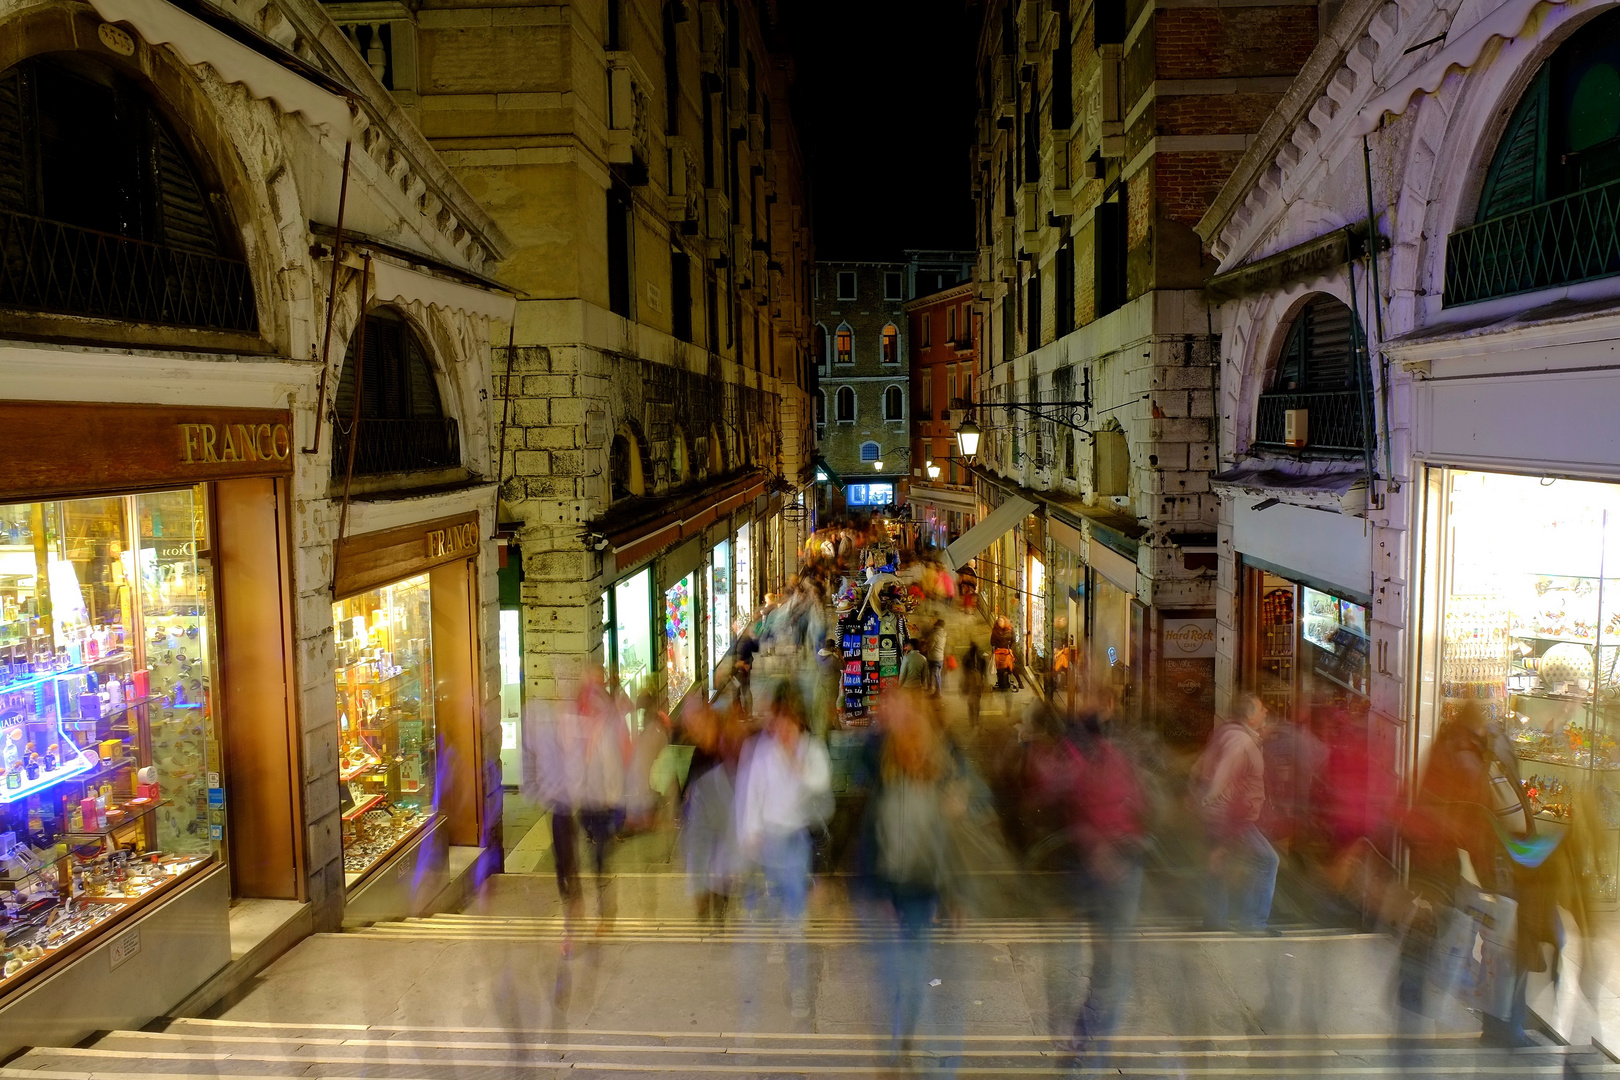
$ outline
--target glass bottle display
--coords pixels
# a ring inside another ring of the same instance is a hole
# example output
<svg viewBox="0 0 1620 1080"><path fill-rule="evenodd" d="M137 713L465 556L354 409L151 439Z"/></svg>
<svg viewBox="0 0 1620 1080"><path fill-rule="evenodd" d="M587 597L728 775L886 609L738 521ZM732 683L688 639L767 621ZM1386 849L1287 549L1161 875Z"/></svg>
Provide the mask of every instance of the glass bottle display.
<svg viewBox="0 0 1620 1080"><path fill-rule="evenodd" d="M337 656L336 685L340 756L340 803L346 884L356 883L427 824L433 815L436 751L429 577L424 574L343 600L333 606Z"/></svg>
<svg viewBox="0 0 1620 1080"><path fill-rule="evenodd" d="M50 965L88 931L225 852L225 810L212 692L212 584L204 487L139 495L0 506L0 929L5 935L0 987Z"/></svg>

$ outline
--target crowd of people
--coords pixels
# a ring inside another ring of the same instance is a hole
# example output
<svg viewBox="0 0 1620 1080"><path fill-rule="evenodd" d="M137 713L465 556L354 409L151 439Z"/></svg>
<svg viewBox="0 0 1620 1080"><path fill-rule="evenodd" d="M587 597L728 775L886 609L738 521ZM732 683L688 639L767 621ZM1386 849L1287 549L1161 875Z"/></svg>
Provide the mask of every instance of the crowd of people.
<svg viewBox="0 0 1620 1080"><path fill-rule="evenodd" d="M1274 937L1280 870L1288 886L1286 921L1382 928L1401 941L1397 1004L1408 1017L1431 1015L1438 997L1493 998L1482 1010L1487 1038L1512 1046L1526 1041L1525 976L1558 961L1561 908L1586 929L1587 821L1538 839L1527 805L1502 796L1520 789L1511 750L1478 710L1463 709L1441 722L1426 769L1409 798L1371 762L1365 714L1336 701L1301 716L1272 716L1259 697L1243 696L1197 747L1168 743L1140 716L1126 723L1117 686L1088 680L1078 651L1051 680L1061 693L1015 695L1022 683L1008 624L982 621L971 606L978 584L844 528L819 535L787 589L770 600L734 646L732 675L713 699L689 695L675 725L650 694L632 703L598 671L584 679L573 703L524 728L529 794L549 811L557 884L570 927L584 925L581 849L588 847L599 930L612 928L616 907L608 859L616 836L673 825L696 919L717 928L741 920L775 929L794 1017L810 1015L813 990L804 930L815 872L837 868L848 885L840 899L884 931L883 984L895 1054L904 1055L922 1019L936 928L953 920L1022 911L1089 924L1092 951L1068 1043L1083 1058L1118 1033L1132 992L1145 897L1159 919L1192 914L1208 932ZM852 580L897 570L924 598L906 618L897 683L857 725L840 718L842 651L829 633L836 599ZM1517 898L1517 933L1507 974L1458 989L1468 963L1453 954L1473 910L1462 898L1483 893ZM990 687L1003 692L995 731L984 725L982 703ZM1202 878L1202 891L1151 885L1154 879ZM858 749L835 769L829 738ZM1409 853L1411 874L1398 874L1390 855L1397 847ZM1198 894L1196 912L1180 900Z"/></svg>

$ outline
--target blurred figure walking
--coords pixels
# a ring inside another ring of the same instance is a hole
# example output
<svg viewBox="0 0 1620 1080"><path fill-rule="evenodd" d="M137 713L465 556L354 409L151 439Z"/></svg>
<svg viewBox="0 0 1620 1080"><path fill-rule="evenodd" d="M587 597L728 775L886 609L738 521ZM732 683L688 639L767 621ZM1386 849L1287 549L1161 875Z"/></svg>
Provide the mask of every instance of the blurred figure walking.
<svg viewBox="0 0 1620 1080"><path fill-rule="evenodd" d="M936 697L943 692L943 673L947 648L947 634L945 620L938 619L929 633L926 646L929 675L929 692Z"/></svg>
<svg viewBox="0 0 1620 1080"><path fill-rule="evenodd" d="M981 715L981 701L985 684L985 657L977 642L970 642L962 661L961 690L965 700L970 729L977 730L980 725Z"/></svg>
<svg viewBox="0 0 1620 1080"><path fill-rule="evenodd" d="M750 864L760 866L765 882L764 901L768 914L779 922L786 945L793 1016L798 1019L809 1015L808 957L803 938L803 924L810 882L811 828L825 822L832 810L830 763L825 746L807 732L803 705L791 682L779 686L764 730L745 746L738 777L737 833L740 849Z"/></svg>
<svg viewBox="0 0 1620 1080"><path fill-rule="evenodd" d="M571 955L573 931L581 910L577 834L575 814L583 788L584 758L583 732L572 710L551 711L542 701L530 701L526 706L522 743L524 760L524 794L549 812L556 881L564 913L563 955Z"/></svg>
<svg viewBox="0 0 1620 1080"><path fill-rule="evenodd" d="M701 703L691 709L685 721L686 735L694 747L683 804L681 837L689 889L699 921L723 925L731 898L735 895L741 868L736 839L735 800L735 778L740 740L727 731L720 715Z"/></svg>
<svg viewBox="0 0 1620 1080"><path fill-rule="evenodd" d="M1252 694L1240 698L1238 716L1218 727L1192 770L1190 793L1195 809L1206 830L1210 846L1205 901L1205 929L1227 930L1232 895L1237 893L1237 930L1264 933L1269 919L1279 861L1278 854L1257 826L1265 801L1264 761L1262 736L1268 717L1264 704Z"/></svg>
<svg viewBox="0 0 1620 1080"><path fill-rule="evenodd" d="M611 929L616 915L616 901L607 872L609 846L619 833L624 821L626 771L633 747L622 712L605 688L601 667L586 675L576 700L576 711L583 762L577 817L592 849L598 904L598 933Z"/></svg>

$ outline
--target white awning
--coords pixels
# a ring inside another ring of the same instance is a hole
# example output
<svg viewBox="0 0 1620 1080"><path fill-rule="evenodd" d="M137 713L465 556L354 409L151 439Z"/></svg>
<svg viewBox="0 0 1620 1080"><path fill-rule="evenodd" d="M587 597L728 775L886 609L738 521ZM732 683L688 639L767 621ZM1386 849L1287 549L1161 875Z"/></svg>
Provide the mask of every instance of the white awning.
<svg viewBox="0 0 1620 1080"><path fill-rule="evenodd" d="M514 296L494 290L461 283L375 259L372 263L372 294L377 301L405 303L420 302L428 306L485 316L512 322L516 301Z"/></svg>
<svg viewBox="0 0 1620 1080"><path fill-rule="evenodd" d="M1437 90L1451 69L1467 70L1477 63L1486 46L1495 38L1512 39L1523 33L1539 6L1566 2L1566 0L1507 0L1455 38L1448 41L1440 51L1361 109L1356 119L1355 134L1359 136L1369 134L1378 127L1385 113L1400 115L1418 94L1432 94Z"/></svg>
<svg viewBox="0 0 1620 1080"><path fill-rule="evenodd" d="M188 65L210 65L226 82L243 85L255 99L270 100L289 114L302 113L312 126L325 129L336 139L348 139L351 129L351 116L345 99L328 91L164 0L89 0L106 22L132 25L141 38L153 45L169 45Z"/></svg>
<svg viewBox="0 0 1620 1080"><path fill-rule="evenodd" d="M1036 508L1036 503L1010 494L1003 503L949 546L945 553L944 560L948 569L956 571L992 544Z"/></svg>
<svg viewBox="0 0 1620 1080"><path fill-rule="evenodd" d="M1087 563L1117 588L1134 597L1137 591L1137 562L1115 551L1093 538L1088 547Z"/></svg>

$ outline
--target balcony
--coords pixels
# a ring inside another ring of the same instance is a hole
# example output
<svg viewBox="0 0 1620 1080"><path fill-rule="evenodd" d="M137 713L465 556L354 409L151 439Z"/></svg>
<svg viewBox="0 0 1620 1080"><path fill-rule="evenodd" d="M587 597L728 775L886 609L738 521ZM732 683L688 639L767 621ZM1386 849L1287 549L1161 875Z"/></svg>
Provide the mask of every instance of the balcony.
<svg viewBox="0 0 1620 1080"><path fill-rule="evenodd" d="M461 465L458 424L455 419L382 419L362 418L353 469L355 477L456 468ZM349 418L334 418L332 476L345 476L351 427Z"/></svg>
<svg viewBox="0 0 1620 1080"><path fill-rule="evenodd" d="M0 307L210 330L255 332L258 327L250 272L247 263L92 230L0 209Z"/></svg>
<svg viewBox="0 0 1620 1080"><path fill-rule="evenodd" d="M1448 307L1513 295L1620 274L1620 183L1620 179L1463 228L1448 237L1443 304Z"/></svg>
<svg viewBox="0 0 1620 1080"><path fill-rule="evenodd" d="M1280 392L1261 394L1259 401L1254 445L1258 448L1288 452L1317 451L1332 453L1362 453L1366 448L1366 398L1353 389L1309 392ZM1288 446L1285 441L1286 412L1298 409L1306 410L1308 439L1304 448Z"/></svg>

